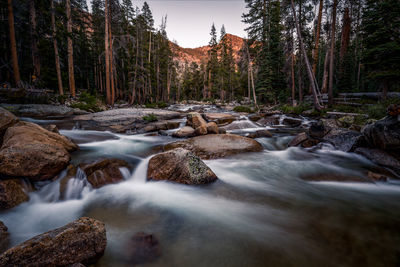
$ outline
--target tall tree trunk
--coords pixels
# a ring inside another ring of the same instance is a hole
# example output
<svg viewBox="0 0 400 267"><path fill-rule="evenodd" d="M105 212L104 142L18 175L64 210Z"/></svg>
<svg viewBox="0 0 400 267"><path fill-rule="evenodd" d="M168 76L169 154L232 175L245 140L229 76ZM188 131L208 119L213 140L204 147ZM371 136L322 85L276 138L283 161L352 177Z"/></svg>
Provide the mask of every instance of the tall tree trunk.
<svg viewBox="0 0 400 267"><path fill-rule="evenodd" d="M59 56L57 40L56 32L55 17L54 1L52 0L51 1L51 13L52 33L53 43L54 49L55 61L57 77L58 84L59 94L62 95L64 94L62 80L61 73Z"/></svg>
<svg viewBox="0 0 400 267"><path fill-rule="evenodd" d="M67 28L68 36L67 34L68 52L68 72L69 80L70 94L74 97L76 96L75 87L74 71L73 54L73 42L71 37L72 33L72 27L71 8L71 4L70 0L66 0L66 4L67 24Z"/></svg>
<svg viewBox="0 0 400 267"><path fill-rule="evenodd" d="M36 13L34 0L30 0L29 5L30 5L29 9L30 15L30 28L31 46L33 69L34 69L33 74L35 78L36 79L40 77L40 63L39 52L37 44L37 36L36 25L37 27L36 18Z"/></svg>
<svg viewBox="0 0 400 267"><path fill-rule="evenodd" d="M137 26L136 33L136 55L135 64L134 79L132 89L131 103L129 104L133 104L135 100L136 94L136 90L137 72L138 67L139 49L139 37L138 28Z"/></svg>
<svg viewBox="0 0 400 267"><path fill-rule="evenodd" d="M319 53L319 46L320 34L322 18L323 6L323 0L320 0L319 7L318 19L316 35L315 46L313 61L313 73L315 77L316 75L317 65Z"/></svg>
<svg viewBox="0 0 400 267"><path fill-rule="evenodd" d="M291 57L291 70L292 86L292 106L295 106L295 78L294 61L294 52L293 50ZM293 49L294 51L294 47L293 45Z"/></svg>
<svg viewBox="0 0 400 267"><path fill-rule="evenodd" d="M311 86L312 85L314 101L314 105L317 110L321 110L323 108L319 100L319 94L320 96L318 85L313 74L312 69L305 50L301 34L299 23L297 17L295 8L293 0L291 0L292 11L294 16L297 32L301 49L306 65L307 71L309 78Z"/></svg>
<svg viewBox="0 0 400 267"><path fill-rule="evenodd" d="M329 106L333 106L333 88L334 68L334 60L335 40L336 20L336 12L337 8L338 0L334 0L332 16L332 22L331 39L330 58L329 77L329 83L328 98L328 102Z"/></svg>
<svg viewBox="0 0 400 267"><path fill-rule="evenodd" d="M113 50L113 44L111 26L111 22L109 18L108 22L108 26L109 36L108 34L109 40L109 48L110 66L110 75L111 93L111 106L113 106L115 101L115 86L114 75Z"/></svg>
<svg viewBox="0 0 400 267"><path fill-rule="evenodd" d="M8 0L8 19L9 25L10 43L11 55L14 78L14 79L16 86L19 87L20 85L20 76L18 63L18 59L16 46L16 42L14 24L14 18L13 11L12 0Z"/></svg>
<svg viewBox="0 0 400 267"><path fill-rule="evenodd" d="M323 77L322 88L321 90L323 94L326 94L328 91L328 87L329 69L329 65L330 49L327 48L325 57L324 66L324 72Z"/></svg>
<svg viewBox="0 0 400 267"><path fill-rule="evenodd" d="M340 70L339 72L342 76L344 71L345 57L346 56L349 43L350 39L351 25L351 19L349 13L349 8L345 7L345 12L343 16L343 23L341 37L340 59Z"/></svg>
<svg viewBox="0 0 400 267"><path fill-rule="evenodd" d="M104 37L105 43L105 73L106 85L105 83L106 91L106 101L108 105L111 105L111 101L110 82L110 63L109 44L109 32L108 28L109 24L109 11L108 2L109 1L105 0L105 39Z"/></svg>

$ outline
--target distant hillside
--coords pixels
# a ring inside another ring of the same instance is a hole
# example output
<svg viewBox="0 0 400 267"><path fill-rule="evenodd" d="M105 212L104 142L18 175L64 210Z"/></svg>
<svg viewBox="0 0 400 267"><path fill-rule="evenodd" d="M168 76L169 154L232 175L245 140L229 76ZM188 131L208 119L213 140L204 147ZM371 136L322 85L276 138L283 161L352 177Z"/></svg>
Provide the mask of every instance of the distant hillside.
<svg viewBox="0 0 400 267"><path fill-rule="evenodd" d="M171 48L174 54L174 60L178 61L180 66L183 67L187 61L188 65L195 61L199 66L203 62L207 62L208 52L211 48L209 45L196 48L183 48L176 44L170 41ZM242 47L244 40L243 38L230 34L226 34L223 39L228 38L232 45L233 55L237 63L240 57L239 52Z"/></svg>

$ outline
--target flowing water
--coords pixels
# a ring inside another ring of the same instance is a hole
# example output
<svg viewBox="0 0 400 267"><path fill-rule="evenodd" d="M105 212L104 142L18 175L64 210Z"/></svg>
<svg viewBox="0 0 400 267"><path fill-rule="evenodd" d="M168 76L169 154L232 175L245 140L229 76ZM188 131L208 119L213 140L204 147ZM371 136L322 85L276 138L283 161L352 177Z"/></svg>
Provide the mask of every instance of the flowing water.
<svg viewBox="0 0 400 267"><path fill-rule="evenodd" d="M400 186L394 182L375 183L307 182L301 178L337 174L364 177L367 170L376 168L371 162L356 154L340 152L327 145L322 146L318 149L286 148L293 135L283 131L274 131L274 137L257 139L265 148L263 152L243 154L224 159L205 161L220 179L216 183L203 186L188 186L166 182L146 182L147 163L151 155L157 152L160 145L174 141L172 137L116 134L109 132L74 130L62 130L61 133L75 140L81 148L71 156L73 164L108 157L124 159L132 165L133 171L121 169L126 181L95 190L90 187L83 172L79 169L75 178L69 181L64 199L60 197L60 181L67 171L62 172L56 181L40 184L37 191L30 194L30 201L0 214L0 219L8 226L13 246L36 235L63 225L82 216L89 216L105 222L107 230L107 251L96 266L133 266L129 262L129 239L137 232L151 233L159 240L162 254L157 260L140 266L400 266ZM257 128L235 130L236 133L251 131Z"/></svg>

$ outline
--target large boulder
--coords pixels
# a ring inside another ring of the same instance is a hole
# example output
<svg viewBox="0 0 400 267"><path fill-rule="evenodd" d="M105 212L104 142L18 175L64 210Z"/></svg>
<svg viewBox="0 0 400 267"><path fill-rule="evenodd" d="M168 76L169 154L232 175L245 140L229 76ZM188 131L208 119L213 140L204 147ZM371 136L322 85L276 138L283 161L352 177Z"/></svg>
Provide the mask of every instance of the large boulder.
<svg viewBox="0 0 400 267"><path fill-rule="evenodd" d="M289 142L288 147L293 147L301 145L301 144L307 140L308 140L308 138L307 134L303 132L304 133L300 133L296 136Z"/></svg>
<svg viewBox="0 0 400 267"><path fill-rule="evenodd" d="M173 137L181 138L185 138L194 136L194 134L195 130L192 127L188 126L184 126L172 134Z"/></svg>
<svg viewBox="0 0 400 267"><path fill-rule="evenodd" d="M69 153L79 148L78 146L66 137L46 130L36 124L27 122L20 122L8 128L3 139L3 144L0 150L0 176L13 177L24 177L28 178L32 181L37 181L51 179L68 165L71 158Z"/></svg>
<svg viewBox="0 0 400 267"><path fill-rule="evenodd" d="M29 198L26 192L27 191L24 185L22 180L18 179L10 179L6 180L0 180L0 210L3 210L15 207L21 203L25 202L29 200Z"/></svg>
<svg viewBox="0 0 400 267"><path fill-rule="evenodd" d="M79 167L85 172L88 182L95 188L99 188L105 185L117 183L123 180L123 176L119 168L130 168L129 164L123 160L117 159L105 159L103 160L99 160L95 162L88 164L80 164Z"/></svg>
<svg viewBox="0 0 400 267"><path fill-rule="evenodd" d="M217 123L219 125L231 123L236 120L235 116L225 113L206 113L205 116L208 121L212 121Z"/></svg>
<svg viewBox="0 0 400 267"><path fill-rule="evenodd" d="M168 144L163 147L165 151L171 150L177 148L184 148L191 151L196 155L203 159L210 159L226 157L232 155L240 153L251 152L258 152L263 150L262 145L253 139L236 135L228 134L215 134L211 135L200 136Z"/></svg>
<svg viewBox="0 0 400 267"><path fill-rule="evenodd" d="M18 122L18 118L11 113L5 109L0 107L0 147L3 141L3 137L7 129L12 126Z"/></svg>
<svg viewBox="0 0 400 267"><path fill-rule="evenodd" d="M1 220L0 222L0 253L1 253L6 250L9 245L10 240L9 237L8 229Z"/></svg>
<svg viewBox="0 0 400 267"><path fill-rule="evenodd" d="M64 226L50 231L34 237L4 252L0 257L0 266L65 266L77 263L81 263L85 265L89 265L95 263L104 253L107 244L106 235L106 231L104 223L91 218L83 217Z"/></svg>
<svg viewBox="0 0 400 267"><path fill-rule="evenodd" d="M269 131L265 129L266 130L258 130L254 132L249 133L247 136L248 137L253 139L256 138L271 138L273 136Z"/></svg>
<svg viewBox="0 0 400 267"><path fill-rule="evenodd" d="M362 136L360 132L339 128L335 128L337 129L332 129L329 133L324 136L324 141L325 141L331 144L337 149L346 152L352 151Z"/></svg>
<svg viewBox="0 0 400 267"><path fill-rule="evenodd" d="M189 126L190 126L195 129L199 127L203 126L207 127L207 123L199 113L192 112L187 115L187 121L186 125Z"/></svg>
<svg viewBox="0 0 400 267"><path fill-rule="evenodd" d="M148 180L166 180L183 184L194 185L206 184L214 181L218 178L211 169L198 157L186 149L178 148L173 150L156 155L150 159L148 166L147 177Z"/></svg>
<svg viewBox="0 0 400 267"><path fill-rule="evenodd" d="M207 133L210 134L217 134L219 133L219 129L216 123L214 122L210 122L208 123L207 124Z"/></svg>
<svg viewBox="0 0 400 267"><path fill-rule="evenodd" d="M390 168L398 172L400 172L400 156L389 152L377 149L368 148L362 147L357 147L354 152L364 156L376 164Z"/></svg>
<svg viewBox="0 0 400 267"><path fill-rule="evenodd" d="M376 148L387 150L400 150L400 118L397 116L388 116L372 124L367 125L363 130L362 133L371 147Z"/></svg>

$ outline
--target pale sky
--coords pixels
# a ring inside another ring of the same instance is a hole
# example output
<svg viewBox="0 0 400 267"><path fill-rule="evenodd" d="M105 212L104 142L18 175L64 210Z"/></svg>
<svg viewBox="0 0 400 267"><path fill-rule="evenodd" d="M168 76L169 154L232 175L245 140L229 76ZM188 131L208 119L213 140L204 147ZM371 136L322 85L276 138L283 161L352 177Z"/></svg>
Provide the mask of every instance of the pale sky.
<svg viewBox="0 0 400 267"><path fill-rule="evenodd" d="M217 30L218 38L222 24L225 24L226 32L242 37L246 36L244 29L246 26L241 21L241 16L245 9L245 5L244 0L147 0L152 12L157 28L161 23L162 16L168 15L167 26L167 32L168 36L171 41L176 40L181 47L188 48L192 48L207 45L210 39L210 31L212 23L214 22ZM133 5L141 8L143 4L144 0L133 0Z"/></svg>

